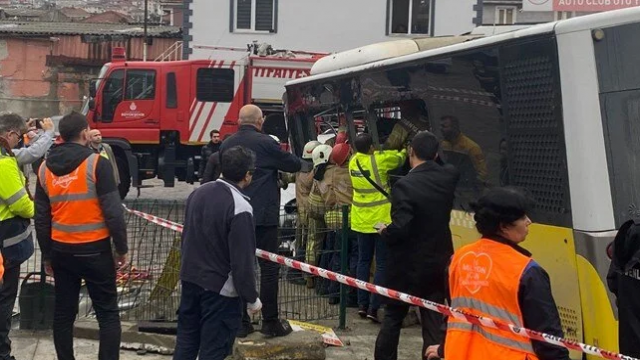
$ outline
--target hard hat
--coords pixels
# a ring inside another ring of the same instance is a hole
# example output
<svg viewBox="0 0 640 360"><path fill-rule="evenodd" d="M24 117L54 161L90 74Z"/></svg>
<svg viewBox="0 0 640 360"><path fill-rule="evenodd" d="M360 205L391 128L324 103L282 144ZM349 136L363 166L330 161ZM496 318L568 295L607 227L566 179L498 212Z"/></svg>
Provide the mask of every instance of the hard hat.
<svg viewBox="0 0 640 360"><path fill-rule="evenodd" d="M350 150L351 150L349 145L345 143L339 143L333 147L330 157L330 161L335 164L342 166L348 159L350 154Z"/></svg>
<svg viewBox="0 0 640 360"><path fill-rule="evenodd" d="M346 132L339 132L337 136L336 137L336 144L339 144L346 143L348 139L348 136Z"/></svg>
<svg viewBox="0 0 640 360"><path fill-rule="evenodd" d="M312 158L314 167L327 163L329 160L330 155L332 151L332 147L328 145L323 144L318 146L313 150L312 154Z"/></svg>
<svg viewBox="0 0 640 360"><path fill-rule="evenodd" d="M305 145L303 150L302 159L308 159L306 160L312 159L312 154L314 149L321 144L319 141L310 141Z"/></svg>

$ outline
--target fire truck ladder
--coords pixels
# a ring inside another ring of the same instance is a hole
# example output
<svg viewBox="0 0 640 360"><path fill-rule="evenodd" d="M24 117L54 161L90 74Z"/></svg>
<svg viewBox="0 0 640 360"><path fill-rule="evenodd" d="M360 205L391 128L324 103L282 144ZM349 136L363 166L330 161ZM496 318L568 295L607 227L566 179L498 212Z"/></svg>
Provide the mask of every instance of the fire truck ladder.
<svg viewBox="0 0 640 360"><path fill-rule="evenodd" d="M166 61L178 61L183 59L183 50L184 48L183 41L177 41L171 46L156 58L155 61L159 62Z"/></svg>

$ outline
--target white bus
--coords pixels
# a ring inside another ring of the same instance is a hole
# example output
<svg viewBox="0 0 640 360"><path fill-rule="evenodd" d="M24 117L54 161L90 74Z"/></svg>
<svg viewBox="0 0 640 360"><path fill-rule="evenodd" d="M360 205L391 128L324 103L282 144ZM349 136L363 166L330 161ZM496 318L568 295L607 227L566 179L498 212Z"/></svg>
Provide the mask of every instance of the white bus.
<svg viewBox="0 0 640 360"><path fill-rule="evenodd" d="M413 49L380 43L371 51L364 48L325 58L314 66L312 76L287 83L287 115L293 151L299 154L305 142L317 136L318 122L346 117L351 139L355 134L354 119L362 119L381 145L390 129L402 116L398 105L409 100L423 103L429 129L441 137L454 141L449 129L443 134L442 123L457 119L457 135L463 135L466 144L443 154L448 161L460 166L463 176L451 224L456 247L478 239L472 215L465 211L467 203L478 197L486 187L513 185L527 188L537 202L531 231L525 245L551 276L552 289L562 321L565 337L617 351L617 311L613 297L606 288L606 275L609 264L607 249L619 226L630 218L640 203L640 103L640 7L586 16L542 25L484 38L456 37L449 40L453 45L422 50L418 41ZM572 358L581 359L581 354L572 352ZM394 51L379 50L386 46ZM354 65L356 56L362 61Z"/></svg>

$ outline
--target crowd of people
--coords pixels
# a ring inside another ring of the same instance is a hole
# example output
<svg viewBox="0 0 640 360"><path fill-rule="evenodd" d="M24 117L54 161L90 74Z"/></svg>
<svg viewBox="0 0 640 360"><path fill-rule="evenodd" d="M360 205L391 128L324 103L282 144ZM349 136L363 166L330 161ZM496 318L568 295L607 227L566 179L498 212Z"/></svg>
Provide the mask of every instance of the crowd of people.
<svg viewBox="0 0 640 360"><path fill-rule="evenodd" d="M272 137L262 132L264 117L259 107L249 104L240 110L238 132L221 141L219 131L211 131L211 142L203 148L200 170L202 185L187 198L181 257L181 300L178 313L178 331L174 360L225 359L231 352L234 341L255 332L251 318L261 312L261 333L268 338L290 335L292 325L279 317L278 296L279 264L260 259L260 288L256 283L256 247L277 254L279 245L280 188L285 180L295 182L297 210L296 247L306 262L339 270L341 256L348 258L348 275L438 303L448 302L453 307L560 337L564 335L547 273L520 244L527 239L532 203L526 193L513 187L492 187L472 205L480 240L454 251L449 222L461 173L440 157L442 147L453 147L452 140L460 138L454 119L449 119L451 134L443 141L422 128L422 119L398 128L380 150L370 133L353 134L351 144L344 127L323 143L314 139L305 145L300 158L285 150ZM34 254L32 219L47 275L55 278L54 341L58 360L74 359L73 329L82 281L87 286L100 326L99 360L119 359L121 329L117 302L116 271L128 264L127 232L118 188L119 178L113 152L102 140L99 130L91 130L84 115L74 112L63 117L58 126L60 138L54 143L54 127L50 119L26 121L15 114L0 115L0 238L2 245L0 268L0 360L13 359L9 334L12 312L16 298L21 264ZM420 308L423 343L422 359L518 359L569 360L568 350L549 343L526 339L503 331L482 327ZM629 278L637 275L638 229L632 221L624 225L617 237L609 283L626 317L621 319L621 351L635 357L637 313ZM411 309L410 305L361 290L350 289L346 306L357 307L359 316L381 325L373 352L376 360L396 360L403 321ZM337 294L338 283L323 283L310 276L304 281L309 288L323 287L327 294ZM30 192L24 166L33 166L37 175L35 198ZM467 140L467 151L481 167L481 156ZM348 241L347 253L327 256L325 250L338 250ZM402 177L391 182L394 173L403 168L408 169ZM343 227L344 208L348 209L347 232ZM336 305L341 299L331 295L329 301Z"/></svg>

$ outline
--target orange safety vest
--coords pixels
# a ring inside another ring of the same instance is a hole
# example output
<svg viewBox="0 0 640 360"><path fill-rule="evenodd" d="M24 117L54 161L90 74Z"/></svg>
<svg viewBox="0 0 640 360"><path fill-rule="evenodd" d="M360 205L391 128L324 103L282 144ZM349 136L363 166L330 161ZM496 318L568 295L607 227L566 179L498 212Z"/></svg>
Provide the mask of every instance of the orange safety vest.
<svg viewBox="0 0 640 360"><path fill-rule="evenodd" d="M102 240L110 237L96 191L96 178L95 171L100 155L92 154L73 171L65 176L55 176L46 166L46 161L41 165L39 171L39 180L50 201L52 218L52 231L51 238L55 241L70 244L84 244Z"/></svg>
<svg viewBox="0 0 640 360"><path fill-rule="evenodd" d="M449 270L449 282L451 298L451 306L474 314L499 320L523 327L523 318L518 300L518 293L521 277L526 268L532 260L506 244L486 239L482 239L462 248L454 254ZM537 360L530 340L509 332L471 324L450 316L448 320L445 348L446 360L482 360L490 358L504 360Z"/></svg>

